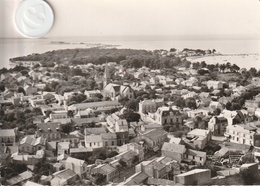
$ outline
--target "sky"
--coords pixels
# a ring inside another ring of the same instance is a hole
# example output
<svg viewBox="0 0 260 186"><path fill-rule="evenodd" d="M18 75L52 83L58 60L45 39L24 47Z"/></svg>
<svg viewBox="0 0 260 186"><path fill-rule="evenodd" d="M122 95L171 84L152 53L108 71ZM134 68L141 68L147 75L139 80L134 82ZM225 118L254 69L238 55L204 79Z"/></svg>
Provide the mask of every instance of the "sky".
<svg viewBox="0 0 260 186"><path fill-rule="evenodd" d="M137 35L201 35L205 36L214 35L233 35L231 36L241 35L260 36L260 0L61 0L46 0L53 8L55 15L55 22L53 28L46 37L67 36L80 36ZM13 21L13 17L15 10L21 0L0 0L0 38L14 38L21 37L15 28Z"/></svg>

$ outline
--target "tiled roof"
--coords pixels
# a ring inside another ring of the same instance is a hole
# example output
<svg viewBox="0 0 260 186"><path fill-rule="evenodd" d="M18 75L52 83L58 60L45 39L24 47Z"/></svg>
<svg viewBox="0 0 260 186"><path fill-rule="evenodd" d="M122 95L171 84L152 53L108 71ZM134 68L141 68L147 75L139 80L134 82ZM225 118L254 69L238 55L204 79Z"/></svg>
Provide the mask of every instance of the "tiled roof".
<svg viewBox="0 0 260 186"><path fill-rule="evenodd" d="M194 156L202 157L206 157L206 152L199 151L190 149L187 149L186 154Z"/></svg>
<svg viewBox="0 0 260 186"><path fill-rule="evenodd" d="M43 132L47 133L52 132L57 132L57 129L60 129L60 123L58 122L49 122L47 123L41 123L37 124L38 128L39 129L41 129L41 131L39 130L39 132Z"/></svg>
<svg viewBox="0 0 260 186"><path fill-rule="evenodd" d="M13 177L6 181L11 185L15 185L32 177L33 175L33 173L29 171L26 171L22 173L14 177Z"/></svg>
<svg viewBox="0 0 260 186"><path fill-rule="evenodd" d="M114 133L103 133L101 134L100 134L103 140L104 139L117 139L117 135Z"/></svg>
<svg viewBox="0 0 260 186"><path fill-rule="evenodd" d="M15 135L15 129L1 129L0 132L0 136L3 137L14 137Z"/></svg>
<svg viewBox="0 0 260 186"><path fill-rule="evenodd" d="M100 167L100 169L107 173L110 173L116 171L116 169L110 165L108 164L103 165L105 166Z"/></svg>
<svg viewBox="0 0 260 186"><path fill-rule="evenodd" d="M61 179L66 179L66 180L72 177L76 176L76 172L75 174L72 170L68 169L64 169L66 170L62 170L54 173L53 176Z"/></svg>
<svg viewBox="0 0 260 186"><path fill-rule="evenodd" d="M68 157L66 161L66 163L70 163L78 166L84 166L82 165L86 162L84 160L76 159L77 158Z"/></svg>
<svg viewBox="0 0 260 186"><path fill-rule="evenodd" d="M102 127L97 127L93 128L85 128L85 134L88 135L94 134L97 135L104 133L107 133L106 128Z"/></svg>
<svg viewBox="0 0 260 186"><path fill-rule="evenodd" d="M166 134L167 134L167 132L161 129L153 129L147 132L142 134L144 136L154 141Z"/></svg>
<svg viewBox="0 0 260 186"><path fill-rule="evenodd" d="M94 134L86 136L85 137L85 141L88 142L102 142L102 140L101 135L92 135Z"/></svg>
<svg viewBox="0 0 260 186"><path fill-rule="evenodd" d="M165 142L163 145L161 150L164 151L169 151L178 153L183 154L186 150L186 149L184 145L175 144L173 143L169 143Z"/></svg>
<svg viewBox="0 0 260 186"><path fill-rule="evenodd" d="M69 107L75 107L77 109L85 109L95 107L103 107L114 106L118 106L121 104L117 101L103 101L99 102L94 102L84 103L74 104Z"/></svg>

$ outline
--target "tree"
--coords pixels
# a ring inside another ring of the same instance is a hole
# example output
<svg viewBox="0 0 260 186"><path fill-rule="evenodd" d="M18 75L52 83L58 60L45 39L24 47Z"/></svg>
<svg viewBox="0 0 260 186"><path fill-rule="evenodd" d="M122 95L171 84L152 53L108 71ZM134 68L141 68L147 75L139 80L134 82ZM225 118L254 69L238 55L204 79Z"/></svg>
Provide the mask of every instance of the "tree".
<svg viewBox="0 0 260 186"><path fill-rule="evenodd" d="M240 174L244 181L245 185L251 185L255 184L255 182L258 176L257 172L252 171L254 170L249 169L245 169L241 171Z"/></svg>
<svg viewBox="0 0 260 186"><path fill-rule="evenodd" d="M68 110L67 115L69 118L73 118L74 116L74 114L72 110Z"/></svg>
<svg viewBox="0 0 260 186"><path fill-rule="evenodd" d="M46 117L49 117L52 112L51 110L47 110L46 113Z"/></svg>
<svg viewBox="0 0 260 186"><path fill-rule="evenodd" d="M132 111L133 110L126 109L123 114L124 115L119 116L122 118L127 120L127 122L139 122L139 121L141 117L139 116L141 115Z"/></svg>
<svg viewBox="0 0 260 186"><path fill-rule="evenodd" d="M137 100L136 99L132 99L128 101L125 105L125 107L134 111L137 111L138 109L138 105L139 105Z"/></svg>
<svg viewBox="0 0 260 186"><path fill-rule="evenodd" d="M26 93L23 87L18 87L17 92L20 93L24 93L22 94L26 95Z"/></svg>
<svg viewBox="0 0 260 186"><path fill-rule="evenodd" d="M97 173L93 175L95 179L94 183L95 181L95 184L100 185L102 185L106 180L106 175L100 174L101 173Z"/></svg>
<svg viewBox="0 0 260 186"><path fill-rule="evenodd" d="M120 159L119 161L120 165L124 168L128 167L127 166L126 162L125 162Z"/></svg>
<svg viewBox="0 0 260 186"><path fill-rule="evenodd" d="M0 86L0 91L5 91L5 85L1 83Z"/></svg>
<svg viewBox="0 0 260 186"><path fill-rule="evenodd" d="M197 108L196 101L194 98L189 98L185 100L185 104L187 108L188 107L192 109L196 109Z"/></svg>
<svg viewBox="0 0 260 186"><path fill-rule="evenodd" d="M214 117L215 116L218 116L221 112L222 111L218 108L216 108L213 112Z"/></svg>
<svg viewBox="0 0 260 186"><path fill-rule="evenodd" d="M170 52L176 52L178 50L174 48L172 48L171 47Z"/></svg>
<svg viewBox="0 0 260 186"><path fill-rule="evenodd" d="M227 110L231 110L231 108L232 104L228 101L225 106Z"/></svg>
<svg viewBox="0 0 260 186"><path fill-rule="evenodd" d="M61 125L61 130L63 133L70 134L68 133L72 132L73 128L73 125L70 123L65 124Z"/></svg>
<svg viewBox="0 0 260 186"><path fill-rule="evenodd" d="M34 107L32 111L35 115L41 115L42 113L42 112L41 108L37 107Z"/></svg>

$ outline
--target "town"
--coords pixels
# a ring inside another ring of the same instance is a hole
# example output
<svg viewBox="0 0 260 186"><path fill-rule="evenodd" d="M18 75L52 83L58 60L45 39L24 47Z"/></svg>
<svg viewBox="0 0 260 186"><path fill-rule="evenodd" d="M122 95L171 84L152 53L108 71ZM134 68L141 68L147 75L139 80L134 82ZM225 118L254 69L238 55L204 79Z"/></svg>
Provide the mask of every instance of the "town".
<svg viewBox="0 0 260 186"><path fill-rule="evenodd" d="M143 50L91 48L92 49L73 49L53 51L42 54L35 54L11 59L12 69L0 68L0 152L1 184L33 186L48 185L54 186L69 185L208 185L238 185L259 184L260 136L260 71L254 68L242 69L235 64L207 64L203 62L191 63L185 58L190 56L217 55L215 50L198 50L186 49L179 51L175 49L150 51Z"/></svg>

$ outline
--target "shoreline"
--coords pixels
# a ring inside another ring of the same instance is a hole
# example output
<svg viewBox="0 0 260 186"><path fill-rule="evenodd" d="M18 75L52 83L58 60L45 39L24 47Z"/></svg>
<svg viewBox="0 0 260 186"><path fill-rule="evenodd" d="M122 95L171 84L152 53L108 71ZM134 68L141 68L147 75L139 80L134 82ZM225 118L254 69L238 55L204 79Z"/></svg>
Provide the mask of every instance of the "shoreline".
<svg viewBox="0 0 260 186"><path fill-rule="evenodd" d="M254 53L250 53L252 54L219 54L215 55L199 56L194 56L186 57L186 59L192 63L200 62L204 61L208 64L215 64L219 63L220 64L229 63L238 65L240 68L244 68L248 69L253 68L260 69L260 54Z"/></svg>

